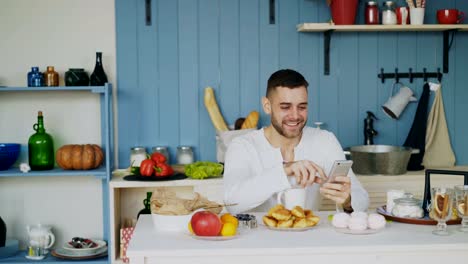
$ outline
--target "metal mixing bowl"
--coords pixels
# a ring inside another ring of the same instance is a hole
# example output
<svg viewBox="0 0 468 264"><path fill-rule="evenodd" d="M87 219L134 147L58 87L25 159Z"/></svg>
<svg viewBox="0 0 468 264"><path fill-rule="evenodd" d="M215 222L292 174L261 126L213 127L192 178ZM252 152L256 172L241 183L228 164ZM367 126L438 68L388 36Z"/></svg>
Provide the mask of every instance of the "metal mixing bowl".
<svg viewBox="0 0 468 264"><path fill-rule="evenodd" d="M394 175L399 175L407 173L407 167L411 154L419 153L419 150L408 147L385 145L362 145L360 146L354 146L349 148L349 152L345 151L345 155L349 153L353 162L352 169L356 174L371 175L375 174Z"/></svg>

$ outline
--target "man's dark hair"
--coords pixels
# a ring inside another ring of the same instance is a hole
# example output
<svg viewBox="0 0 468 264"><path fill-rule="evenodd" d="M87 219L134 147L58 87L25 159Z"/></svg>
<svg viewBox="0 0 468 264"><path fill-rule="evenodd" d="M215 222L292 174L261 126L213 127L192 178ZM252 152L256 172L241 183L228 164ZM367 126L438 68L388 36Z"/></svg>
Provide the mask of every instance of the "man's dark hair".
<svg viewBox="0 0 468 264"><path fill-rule="evenodd" d="M272 74L268 80L266 95L267 97L273 92L275 88L280 86L285 87L291 88L296 88L301 86L308 87L308 83L305 79L303 75L296 71L289 69L283 69L279 70Z"/></svg>

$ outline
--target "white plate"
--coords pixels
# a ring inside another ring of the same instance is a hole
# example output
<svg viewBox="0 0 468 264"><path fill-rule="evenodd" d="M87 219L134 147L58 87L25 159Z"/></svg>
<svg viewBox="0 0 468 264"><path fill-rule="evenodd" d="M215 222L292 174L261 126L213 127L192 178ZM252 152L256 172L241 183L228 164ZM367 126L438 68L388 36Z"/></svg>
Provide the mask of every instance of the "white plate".
<svg viewBox="0 0 468 264"><path fill-rule="evenodd" d="M223 241L235 239L239 237L239 235L237 234L233 236L199 236L191 234L187 234L190 236L195 239L200 240L217 241Z"/></svg>
<svg viewBox="0 0 468 264"><path fill-rule="evenodd" d="M101 249L107 245L105 241L96 239L89 239L91 240L98 245L92 248L75 248L67 242L63 245L63 249L70 255L75 256L86 256L93 255Z"/></svg>
<svg viewBox="0 0 468 264"><path fill-rule="evenodd" d="M64 248L58 248L54 250L54 253L63 257L67 257L72 258L77 257L75 258L88 257L98 256L106 252L108 248L106 247L108 246L105 246L100 248L97 251L91 254L79 255L72 251L70 251Z"/></svg>
<svg viewBox="0 0 468 264"><path fill-rule="evenodd" d="M348 228L335 228L334 226L335 231L340 232L338 233L350 234L359 235L374 234L379 232L385 229L385 227L378 229L370 229L370 228L363 230L352 230Z"/></svg>
<svg viewBox="0 0 468 264"><path fill-rule="evenodd" d="M263 224L267 229L278 231L295 232L301 232L309 230L315 228L318 224L314 226L302 228L296 228L290 227L292 228L273 227L267 226Z"/></svg>

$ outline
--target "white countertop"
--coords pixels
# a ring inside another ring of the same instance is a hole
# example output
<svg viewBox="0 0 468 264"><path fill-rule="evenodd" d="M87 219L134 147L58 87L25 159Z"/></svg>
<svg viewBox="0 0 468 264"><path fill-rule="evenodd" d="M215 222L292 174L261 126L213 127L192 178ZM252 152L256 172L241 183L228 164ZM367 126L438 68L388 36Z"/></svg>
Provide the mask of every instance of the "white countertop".
<svg viewBox="0 0 468 264"><path fill-rule="evenodd" d="M356 235L344 234L336 232L327 220L328 212L319 212L322 221L316 227L304 232L285 232L268 230L261 222L261 213L257 217L259 227L250 231L243 232L235 239L224 241L206 241L194 239L188 233L161 233L154 230L152 220L150 215L141 216L138 222L127 252L127 256L131 257L135 263L151 263L153 256L160 264L169 261L173 263L182 263L188 259L206 262L205 258L222 260L224 262L236 262L243 257L262 256L274 262L279 261L283 257L310 256L315 259L320 258L330 260L337 257L336 253L366 256L367 260L385 259L385 255L398 256L404 256L408 254L424 254L428 256L435 255L427 259L429 262L437 260L438 256L444 258L445 263L450 256L457 257L468 257L468 234L457 231L458 226L449 226L450 236L436 236L431 233L435 226L412 225L393 222L388 224L386 228L379 233L366 235Z"/></svg>

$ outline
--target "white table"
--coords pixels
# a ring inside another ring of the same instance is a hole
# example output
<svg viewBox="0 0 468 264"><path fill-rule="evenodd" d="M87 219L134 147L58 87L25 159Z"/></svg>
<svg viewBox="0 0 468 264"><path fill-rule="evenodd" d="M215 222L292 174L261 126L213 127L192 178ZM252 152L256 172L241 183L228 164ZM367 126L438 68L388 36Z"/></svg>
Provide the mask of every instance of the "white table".
<svg viewBox="0 0 468 264"><path fill-rule="evenodd" d="M259 227L250 231L243 232L236 239L224 241L206 241L194 239L188 233L157 233L153 228L152 220L150 215L142 215L139 219L127 252L131 264L156 263L202 263L206 264L233 263L251 263L266 264L279 263L283 264L302 263L359 263L383 263L400 264L404 263L445 264L466 263L468 259L468 234L457 231L458 226L449 226L450 236L437 236L432 234L433 226L412 225L393 222L388 225L386 229L376 234L362 235L353 235L338 233L332 228L326 218L331 212L318 212L321 219L319 225L312 229L304 232L285 232L268 230L261 222L261 214L257 215L259 222Z"/></svg>

